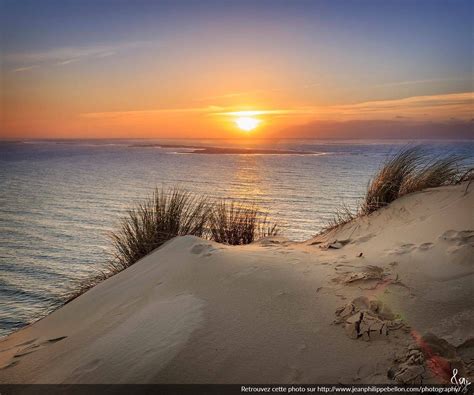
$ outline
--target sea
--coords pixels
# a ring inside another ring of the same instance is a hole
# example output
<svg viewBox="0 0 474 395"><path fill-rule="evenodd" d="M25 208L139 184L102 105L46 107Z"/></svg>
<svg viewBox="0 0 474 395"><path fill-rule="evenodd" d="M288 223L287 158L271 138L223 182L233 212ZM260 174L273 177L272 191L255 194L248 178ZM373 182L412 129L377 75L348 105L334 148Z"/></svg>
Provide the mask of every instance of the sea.
<svg viewBox="0 0 474 395"><path fill-rule="evenodd" d="M127 210L150 195L155 188L180 187L196 194L257 204L270 220L279 223L283 235L293 240L305 240L316 234L330 221L338 207L343 204L355 208L360 201L371 177L388 156L409 145L422 145L434 158L450 153L464 155L470 165L474 163L474 140L467 141L317 140L21 140L0 142L0 338L43 317L63 304L69 292L83 280L104 269L111 252L110 231L115 230Z"/></svg>

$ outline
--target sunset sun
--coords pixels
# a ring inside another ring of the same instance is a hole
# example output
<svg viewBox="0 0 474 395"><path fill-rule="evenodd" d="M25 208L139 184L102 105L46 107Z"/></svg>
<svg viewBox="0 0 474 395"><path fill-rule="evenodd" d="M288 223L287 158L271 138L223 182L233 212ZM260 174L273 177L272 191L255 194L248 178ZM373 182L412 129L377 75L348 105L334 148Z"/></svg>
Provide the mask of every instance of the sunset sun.
<svg viewBox="0 0 474 395"><path fill-rule="evenodd" d="M248 132L253 130L259 125L261 121L255 118L247 117L240 117L235 120L236 125L242 130Z"/></svg>

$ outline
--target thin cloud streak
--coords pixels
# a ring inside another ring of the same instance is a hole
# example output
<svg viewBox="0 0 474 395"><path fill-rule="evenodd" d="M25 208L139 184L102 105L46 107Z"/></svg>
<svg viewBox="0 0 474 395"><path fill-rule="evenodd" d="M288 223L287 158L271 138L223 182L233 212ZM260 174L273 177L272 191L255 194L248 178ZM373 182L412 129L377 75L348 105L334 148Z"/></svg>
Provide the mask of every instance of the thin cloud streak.
<svg viewBox="0 0 474 395"><path fill-rule="evenodd" d="M311 108L285 109L261 110L249 110L239 111L228 107L212 106L207 107L185 108L157 109L137 110L114 111L106 112L83 113L79 115L84 118L95 119L113 118L135 116L140 116L166 114L197 113L204 115L219 116L247 116L270 115L291 115L312 114L315 110Z"/></svg>
<svg viewBox="0 0 474 395"><path fill-rule="evenodd" d="M239 92L224 94L222 95L210 96L198 99L196 101L202 102L216 100L221 99L225 99L243 96L259 93L266 92L263 90L252 90L250 91Z"/></svg>
<svg viewBox="0 0 474 395"><path fill-rule="evenodd" d="M327 106L311 106L274 109L245 109L233 107L213 106L202 107L121 111L84 113L79 116L91 119L99 119L136 116L145 116L165 114L193 113L212 116L265 116L270 117L285 116L299 116L312 117L316 119L333 119L346 120L369 119L392 119L396 117L406 117L424 119L428 116L432 118L447 119L454 117L461 119L471 119L474 101L473 92L439 95L410 97L401 99L374 101L343 105Z"/></svg>
<svg viewBox="0 0 474 395"><path fill-rule="evenodd" d="M196 100L196 101L201 102L217 100L222 99L227 99L244 96L251 95L255 95L276 92L284 92L286 89L276 88L271 89L258 89L246 91L238 92L233 92L226 94L211 96L204 97ZM318 82L313 82L306 84L302 85L298 88L302 89L306 89L322 85Z"/></svg>
<svg viewBox="0 0 474 395"><path fill-rule="evenodd" d="M384 83L376 85L376 86L381 87L393 87L398 86L413 85L429 83L438 82L442 82L463 81L471 79L469 78L439 78L437 79L427 79L415 80L401 81Z"/></svg>
<svg viewBox="0 0 474 395"><path fill-rule="evenodd" d="M294 115L313 114L317 111L315 108L309 107L299 107L301 108L285 109L261 110L254 110L232 111L217 112L212 115L231 116L248 116L271 115Z"/></svg>
<svg viewBox="0 0 474 395"><path fill-rule="evenodd" d="M121 51L146 46L152 43L148 41L138 41L136 42L125 42L108 45L99 45L75 47L65 47L53 48L45 51L31 52L10 53L4 55L4 62L14 65L26 65L17 68L16 70L21 69L32 69L34 64L36 68L40 65L65 65L85 59L98 58L103 58L115 55Z"/></svg>
<svg viewBox="0 0 474 395"><path fill-rule="evenodd" d="M37 65L30 65L32 66L21 67L11 70L16 73L21 72L29 71L40 67Z"/></svg>
<svg viewBox="0 0 474 395"><path fill-rule="evenodd" d="M70 59L63 61L57 63L58 66L61 66L76 62L80 60L81 59L76 58L74 59Z"/></svg>
<svg viewBox="0 0 474 395"><path fill-rule="evenodd" d="M115 111L103 112L83 113L79 116L83 118L94 119L105 119L135 116L159 115L162 114L200 113L204 114L207 113L211 113L220 110L220 107L210 106L208 107L186 108L176 108L158 109L136 110Z"/></svg>
<svg viewBox="0 0 474 395"><path fill-rule="evenodd" d="M357 104L338 106L337 109L349 113L355 111L363 111L371 112L375 111L400 110L410 110L423 108L428 109L432 109L442 107L462 106L472 111L473 100L474 100L473 92L467 92L463 93L459 93L425 96L418 96L392 100L387 100L366 102Z"/></svg>

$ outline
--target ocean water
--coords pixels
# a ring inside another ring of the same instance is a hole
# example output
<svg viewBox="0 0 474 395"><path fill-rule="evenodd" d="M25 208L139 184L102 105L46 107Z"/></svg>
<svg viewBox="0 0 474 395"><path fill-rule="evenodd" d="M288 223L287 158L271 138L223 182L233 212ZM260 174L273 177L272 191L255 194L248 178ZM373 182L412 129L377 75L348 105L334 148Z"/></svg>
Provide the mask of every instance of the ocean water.
<svg viewBox="0 0 474 395"><path fill-rule="evenodd" d="M408 143L399 141L334 141L300 140L236 141L218 140L181 141L147 140L108 140L80 141L30 141L0 142L0 337L44 316L62 304L66 294L79 280L84 279L104 267L110 252L108 232L116 227L119 219L134 203L150 194L155 186L178 186L199 194L256 202L269 217L281 224L283 235L295 240L304 240L317 233L331 217L340 203L355 206L363 194L371 176L387 156ZM452 142L424 142L417 143L427 147L434 156L452 152L467 156L473 163L474 141ZM232 148L232 151L218 150L213 153L194 153L183 145ZM291 152L268 155L248 152L238 153L241 148L284 150ZM168 144L160 148L155 144Z"/></svg>

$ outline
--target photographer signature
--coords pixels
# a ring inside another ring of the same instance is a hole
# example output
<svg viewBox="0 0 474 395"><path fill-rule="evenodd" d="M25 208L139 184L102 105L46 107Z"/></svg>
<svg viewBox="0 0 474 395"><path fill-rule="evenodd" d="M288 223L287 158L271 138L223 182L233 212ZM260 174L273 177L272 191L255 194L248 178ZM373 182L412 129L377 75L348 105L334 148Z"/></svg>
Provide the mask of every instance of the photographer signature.
<svg viewBox="0 0 474 395"><path fill-rule="evenodd" d="M458 371L457 369L453 369L453 375L451 379L451 384L455 385L464 393L466 393L471 383L468 379L460 376L458 378Z"/></svg>

